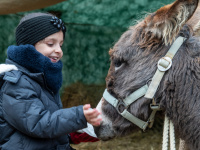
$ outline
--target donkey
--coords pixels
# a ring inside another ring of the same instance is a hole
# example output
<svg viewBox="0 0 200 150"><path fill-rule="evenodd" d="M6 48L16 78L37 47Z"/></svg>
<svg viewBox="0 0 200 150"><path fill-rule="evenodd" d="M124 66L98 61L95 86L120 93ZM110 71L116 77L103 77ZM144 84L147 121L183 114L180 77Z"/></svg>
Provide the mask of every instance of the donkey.
<svg viewBox="0 0 200 150"><path fill-rule="evenodd" d="M160 108L174 124L175 130L180 138L184 140L187 146L191 150L200 150L200 43L199 39L200 19L198 3L198 0L177 0L173 3L165 6L153 13L148 15L145 19L132 26L122 35L118 41L109 52L111 64L106 79L106 87L107 91L113 98L118 100L120 104L118 106L117 110L104 96L96 108L101 111L101 113L103 120L100 126L94 128L96 135L102 140L107 140L132 133L140 128L125 118L120 114L127 106L123 104L121 105L122 100L126 99L130 95L145 85L149 85L157 69L157 64L160 58L164 57L176 39L181 36L185 38L182 44L173 58L171 68L166 71L153 98L154 104L158 104ZM147 122L152 110L150 106L152 102L152 98L147 98L142 96L128 106L127 111L134 116Z"/></svg>

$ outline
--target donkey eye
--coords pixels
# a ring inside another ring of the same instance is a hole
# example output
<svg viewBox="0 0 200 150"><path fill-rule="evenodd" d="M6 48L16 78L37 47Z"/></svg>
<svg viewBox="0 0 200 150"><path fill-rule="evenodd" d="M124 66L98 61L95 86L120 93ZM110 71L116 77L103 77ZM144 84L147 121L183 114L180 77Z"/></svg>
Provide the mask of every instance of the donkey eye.
<svg viewBox="0 0 200 150"><path fill-rule="evenodd" d="M114 61L115 67L120 67L122 65L122 61L118 60L116 60Z"/></svg>
<svg viewBox="0 0 200 150"><path fill-rule="evenodd" d="M124 63L124 61L120 59L115 59L114 62L115 67L115 71L116 71L122 67L123 67Z"/></svg>

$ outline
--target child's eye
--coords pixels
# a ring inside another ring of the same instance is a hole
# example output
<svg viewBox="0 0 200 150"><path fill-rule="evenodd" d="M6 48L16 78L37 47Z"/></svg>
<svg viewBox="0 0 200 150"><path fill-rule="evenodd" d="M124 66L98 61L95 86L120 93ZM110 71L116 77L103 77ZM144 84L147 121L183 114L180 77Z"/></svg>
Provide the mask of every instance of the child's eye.
<svg viewBox="0 0 200 150"><path fill-rule="evenodd" d="M54 44L52 43L48 43L46 44L50 47L53 47Z"/></svg>

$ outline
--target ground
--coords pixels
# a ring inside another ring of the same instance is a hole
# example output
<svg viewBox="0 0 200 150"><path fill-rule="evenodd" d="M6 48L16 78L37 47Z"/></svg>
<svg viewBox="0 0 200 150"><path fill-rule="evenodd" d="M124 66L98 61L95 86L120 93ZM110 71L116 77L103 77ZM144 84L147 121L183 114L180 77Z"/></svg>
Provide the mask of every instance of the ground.
<svg viewBox="0 0 200 150"><path fill-rule="evenodd" d="M162 148L162 131L157 131L153 130L155 131L149 131L145 133L141 132L138 132L125 137L118 138L105 142L101 141L93 143L83 143L76 145L72 145L72 147L78 150L161 150ZM179 140L177 138L176 143L176 149L178 149Z"/></svg>

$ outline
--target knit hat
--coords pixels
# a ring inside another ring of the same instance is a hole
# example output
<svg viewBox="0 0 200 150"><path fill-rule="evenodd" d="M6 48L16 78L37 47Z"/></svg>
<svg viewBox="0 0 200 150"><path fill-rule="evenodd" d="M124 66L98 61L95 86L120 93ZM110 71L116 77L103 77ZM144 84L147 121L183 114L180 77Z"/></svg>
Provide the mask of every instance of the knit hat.
<svg viewBox="0 0 200 150"><path fill-rule="evenodd" d="M23 45L28 44L35 45L38 41L42 40L47 37L61 30L63 31L64 38L65 36L66 28L62 20L54 16L47 15L44 15L40 16L34 17L25 21L18 25L18 26L16 29L16 41L17 45Z"/></svg>

